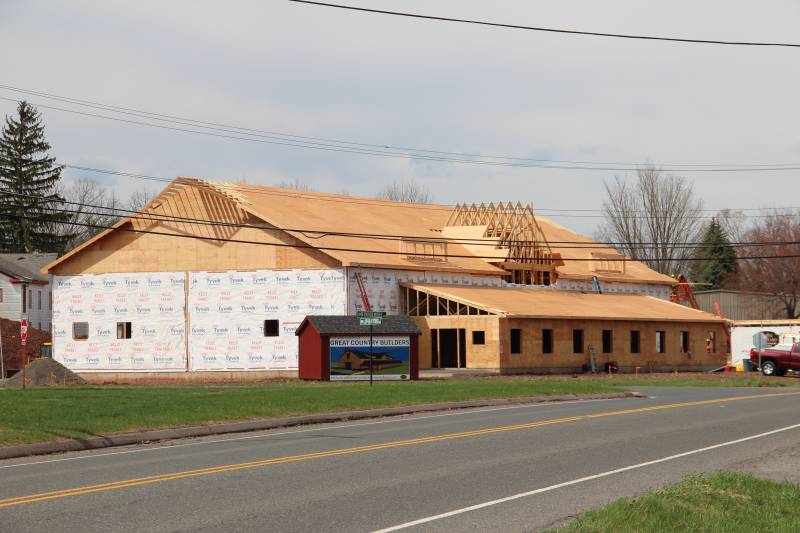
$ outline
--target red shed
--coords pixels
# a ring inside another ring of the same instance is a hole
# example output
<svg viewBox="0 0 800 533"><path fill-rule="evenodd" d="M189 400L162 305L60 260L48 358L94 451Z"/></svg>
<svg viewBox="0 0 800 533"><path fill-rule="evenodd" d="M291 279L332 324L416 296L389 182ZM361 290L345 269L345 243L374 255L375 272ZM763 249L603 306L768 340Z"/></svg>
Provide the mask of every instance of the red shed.
<svg viewBox="0 0 800 533"><path fill-rule="evenodd" d="M420 331L412 318L404 315L384 317L380 325L372 326L372 341L370 345L370 326L360 326L358 317L338 315L310 315L305 318L296 331L299 341L299 378L309 380L357 381L370 379L370 364L373 370L373 380L415 380L419 379L418 346Z"/></svg>

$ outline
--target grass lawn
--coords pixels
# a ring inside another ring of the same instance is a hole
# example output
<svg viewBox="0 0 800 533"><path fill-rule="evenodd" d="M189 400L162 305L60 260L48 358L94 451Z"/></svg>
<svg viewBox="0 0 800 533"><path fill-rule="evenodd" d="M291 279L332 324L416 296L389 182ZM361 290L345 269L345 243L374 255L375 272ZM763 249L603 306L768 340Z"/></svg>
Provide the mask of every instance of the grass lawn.
<svg viewBox="0 0 800 533"><path fill-rule="evenodd" d="M800 485L767 481L743 474L722 472L716 474L690 477L681 483L635 499L621 499L602 508L582 515L559 531L563 533L591 533L595 532L636 533L683 531L714 533L748 533L756 531L792 532L800 531Z"/></svg>
<svg viewBox="0 0 800 533"><path fill-rule="evenodd" d="M573 380L581 382L592 382L613 387L658 386L685 387L800 387L800 376L795 375L783 377L768 377L755 373L744 373L712 374L701 372L685 372L683 373L645 373L637 375L633 374L580 374L572 377ZM564 380L564 376L546 376L507 375L483 378L489 380Z"/></svg>
<svg viewBox="0 0 800 533"><path fill-rule="evenodd" d="M476 399L617 391L606 384L579 380L517 380L467 379L447 381L380 382L371 387L366 383L273 382L242 385L170 385L47 387L25 390L0 388L0 445L50 440L132 430L311 413L361 409L419 403Z"/></svg>
<svg viewBox="0 0 800 533"><path fill-rule="evenodd" d="M779 377L768 377L755 373L731 373L727 374L687 373L670 374L665 372L655 374L642 374L636 375L630 374L598 375L582 377L577 379L587 379L614 386L670 386L677 387L681 386L726 387L793 387L800 386L800 377L795 376Z"/></svg>

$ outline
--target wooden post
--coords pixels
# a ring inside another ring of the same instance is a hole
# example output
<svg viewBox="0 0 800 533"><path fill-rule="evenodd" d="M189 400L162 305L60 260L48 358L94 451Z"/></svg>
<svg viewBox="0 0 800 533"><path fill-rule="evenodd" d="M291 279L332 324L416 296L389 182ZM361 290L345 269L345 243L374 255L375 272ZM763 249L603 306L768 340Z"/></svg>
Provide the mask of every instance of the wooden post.
<svg viewBox="0 0 800 533"><path fill-rule="evenodd" d="M441 345L440 341L441 337L441 330L437 328L437 368L441 368Z"/></svg>
<svg viewBox="0 0 800 533"><path fill-rule="evenodd" d="M459 325L458 321L457 320L455 324L456 338L456 366L457 368L461 368L460 357L460 331L458 327Z"/></svg>

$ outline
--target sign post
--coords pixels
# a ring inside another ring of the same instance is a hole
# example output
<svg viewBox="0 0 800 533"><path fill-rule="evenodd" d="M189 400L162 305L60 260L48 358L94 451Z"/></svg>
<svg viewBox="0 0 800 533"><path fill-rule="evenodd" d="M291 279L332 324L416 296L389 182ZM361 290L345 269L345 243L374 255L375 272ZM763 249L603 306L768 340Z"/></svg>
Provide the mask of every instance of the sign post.
<svg viewBox="0 0 800 533"><path fill-rule="evenodd" d="M359 319L359 324L363 326L368 325L370 329L369 339L370 351L369 367L370 373L370 386L373 386L373 365L374 361L373 342L373 325L381 325L382 319L386 316L386 312L366 311L358 311L357 316Z"/></svg>
<svg viewBox="0 0 800 533"><path fill-rule="evenodd" d="M20 333L21 349L22 353L20 358L22 366L22 388L26 390L26 369L27 365L26 346L27 337L28 323L27 319L23 317L21 320Z"/></svg>
<svg viewBox="0 0 800 533"><path fill-rule="evenodd" d="M5 379L4 354L3 355L2 340L2 328L0 328L0 380Z"/></svg>
<svg viewBox="0 0 800 533"><path fill-rule="evenodd" d="M370 388L373 384L373 377L374 373L373 369L374 365L373 339L373 326L370 322L370 361L369 365L370 369Z"/></svg>

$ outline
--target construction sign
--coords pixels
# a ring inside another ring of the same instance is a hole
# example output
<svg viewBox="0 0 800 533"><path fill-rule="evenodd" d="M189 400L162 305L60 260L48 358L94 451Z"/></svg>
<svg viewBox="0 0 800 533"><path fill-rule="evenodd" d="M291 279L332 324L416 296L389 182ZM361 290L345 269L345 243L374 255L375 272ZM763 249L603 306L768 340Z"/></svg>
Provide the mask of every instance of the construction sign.
<svg viewBox="0 0 800 533"><path fill-rule="evenodd" d="M330 341L329 355L330 359L330 371L329 380L334 381L351 381L370 380L370 366L372 366L373 379L382 381L391 380L408 380L410 376L410 336L379 336L372 339L368 336L338 337L331 336Z"/></svg>

